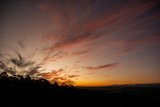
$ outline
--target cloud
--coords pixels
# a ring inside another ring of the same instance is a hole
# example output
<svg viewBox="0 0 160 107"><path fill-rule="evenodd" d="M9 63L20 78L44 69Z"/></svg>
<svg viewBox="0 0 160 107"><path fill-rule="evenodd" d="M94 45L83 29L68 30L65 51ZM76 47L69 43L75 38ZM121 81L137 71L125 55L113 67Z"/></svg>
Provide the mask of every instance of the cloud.
<svg viewBox="0 0 160 107"><path fill-rule="evenodd" d="M79 77L79 75L75 74L71 74L67 76L69 77L67 78L72 78Z"/></svg>
<svg viewBox="0 0 160 107"><path fill-rule="evenodd" d="M18 42L19 46L23 49L25 48L25 46L19 39Z"/></svg>
<svg viewBox="0 0 160 107"><path fill-rule="evenodd" d="M5 63L1 61L0 62L0 68L4 71L2 72L6 72L10 74L11 75L15 75L17 72L15 68L16 67L10 66L9 66Z"/></svg>
<svg viewBox="0 0 160 107"><path fill-rule="evenodd" d="M24 59L21 55L22 54L18 54L18 58L11 58L10 61L16 66L20 68L23 68L34 65L35 62L31 61L28 61Z"/></svg>
<svg viewBox="0 0 160 107"><path fill-rule="evenodd" d="M0 53L0 57L3 57L3 54Z"/></svg>
<svg viewBox="0 0 160 107"><path fill-rule="evenodd" d="M112 39L104 42L106 43L102 44L104 43L97 45L96 49L97 48L98 48L106 46L113 48L117 49L115 50L113 54L112 52L112 56L115 55L124 55L132 53L135 53L139 51L140 50L141 50L151 47L160 46L160 36L158 34L154 34L152 35L147 37L145 36L137 38L131 39Z"/></svg>
<svg viewBox="0 0 160 107"><path fill-rule="evenodd" d="M54 78L55 77L59 76L64 70L62 69L58 69L60 70L54 70L51 72L45 73L41 73L40 75L45 78L50 80Z"/></svg>
<svg viewBox="0 0 160 107"><path fill-rule="evenodd" d="M75 74L66 73L64 69L60 69L58 70L52 70L52 72L44 73L40 73L39 75L43 77L41 78L44 78L51 82L52 83L57 82L62 85L64 84L69 85L76 83L75 82L75 78L79 77L79 75Z"/></svg>
<svg viewBox="0 0 160 107"><path fill-rule="evenodd" d="M41 64L37 64L33 61L31 61L28 59L24 57L22 57L22 56L16 49L15 51L16 57L8 55L11 56L7 58L4 54L3 57L4 55L4 58L0 60L0 68L5 72L9 73L11 75L20 75L24 76L29 75L31 76L36 74L36 73L40 72Z"/></svg>
<svg viewBox="0 0 160 107"><path fill-rule="evenodd" d="M86 50L78 50L73 52L73 55L79 55L89 53L90 50L88 49Z"/></svg>
<svg viewBox="0 0 160 107"><path fill-rule="evenodd" d="M101 65L94 67L91 66L87 67L82 67L87 69L90 70L94 70L107 69L113 68L118 66L118 64L116 63L113 63L109 64Z"/></svg>
<svg viewBox="0 0 160 107"><path fill-rule="evenodd" d="M28 74L29 75L33 75L41 71L40 68L42 67L38 66L36 66L34 67L29 69ZM42 70L44 70L43 68Z"/></svg>
<svg viewBox="0 0 160 107"><path fill-rule="evenodd" d="M52 56L52 52L59 51L65 51L66 49L70 49L79 47L83 47L85 45L89 43L98 41L99 39L103 39L108 38L108 41L106 40L104 45L108 42L111 44L110 39L114 41L115 45L120 44L118 48L127 48L124 50L128 50L135 47L139 44L140 45L152 43L156 41L152 41L144 42L147 36L153 39L155 38L155 36L152 31L148 26L152 26L149 24L156 23L153 21L159 20L157 17L157 13L151 14L149 16L145 14L149 12L160 2L158 0L142 2L138 1L120 1L123 3L117 2L119 3L115 4L109 1L105 1L101 0L103 1L91 2L87 2L83 1L79 2L65 2L63 6L57 1L54 2L54 6L51 5L51 2L45 2L45 4L42 3L42 7L47 7L48 12L53 12L54 10L54 14L50 13L53 18L53 23L58 26L55 32L51 31L50 33L45 36L43 36L43 40L51 43L51 45L44 49L49 51L48 52L48 58ZM78 51L73 54L77 55L87 53L87 51ZM144 32L148 29L149 33L148 34L144 34ZM76 14L80 12L81 12L82 9L83 11L82 15ZM122 40L118 40L122 34ZM143 38L142 37L141 39L142 35L146 35ZM108 47L106 46L102 47L100 48L103 48ZM137 44L134 47L133 44ZM138 40L133 40L136 38ZM124 46L126 45L124 44L130 44L128 45ZM122 42L119 44L119 41ZM158 34L160 33L156 31Z"/></svg>
<svg viewBox="0 0 160 107"><path fill-rule="evenodd" d="M64 51L54 51L56 52L52 52L50 55L50 53L47 55L46 56L44 59L44 61L55 61L62 58L63 56L67 54L67 53L62 52Z"/></svg>

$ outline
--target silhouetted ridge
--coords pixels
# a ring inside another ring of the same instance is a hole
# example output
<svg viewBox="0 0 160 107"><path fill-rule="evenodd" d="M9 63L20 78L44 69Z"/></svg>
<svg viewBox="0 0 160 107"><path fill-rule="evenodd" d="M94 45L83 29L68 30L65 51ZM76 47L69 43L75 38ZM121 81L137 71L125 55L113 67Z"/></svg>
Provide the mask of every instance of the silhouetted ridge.
<svg viewBox="0 0 160 107"><path fill-rule="evenodd" d="M93 88L93 90L92 91L92 87L86 89L78 88L74 88L73 86L69 86L63 83L60 87L56 81L53 85L48 81L44 79L33 79L29 76L24 77L20 75L10 76L8 76L6 72L3 72L0 76L0 107L22 107L26 106L27 107L35 106L37 107L42 106L47 107L51 105L56 106L61 106L63 105L68 106L72 106L74 107L78 105L81 106L87 106L85 105L92 106L106 107L110 106L125 107L146 106L155 106L160 105L159 101L160 97L160 87L150 87L138 87L122 87L124 88L118 87L113 87L106 88L108 87Z"/></svg>
<svg viewBox="0 0 160 107"><path fill-rule="evenodd" d="M6 87L13 86L17 86L21 87L23 86L32 88L31 87L31 86L34 87L34 85L42 88L46 87L45 88L55 87L57 88L61 86L59 86L57 82L56 82L53 84L51 84L48 80L44 79L30 79L32 78L28 75L25 77L24 77L20 75L8 76L6 72L4 72L0 74L0 81L1 85L5 85ZM66 86L70 87L67 85L62 84L64 85L60 87L62 87L65 87L63 86L68 87Z"/></svg>

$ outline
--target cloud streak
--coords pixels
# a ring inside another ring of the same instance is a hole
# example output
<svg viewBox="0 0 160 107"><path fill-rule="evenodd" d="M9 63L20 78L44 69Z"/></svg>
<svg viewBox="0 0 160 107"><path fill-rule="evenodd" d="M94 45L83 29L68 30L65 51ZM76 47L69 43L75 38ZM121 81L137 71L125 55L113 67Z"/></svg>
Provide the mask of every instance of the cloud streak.
<svg viewBox="0 0 160 107"><path fill-rule="evenodd" d="M110 1L102 1L104 0L96 2L84 2L86 1L78 2L65 2L61 9L60 6L61 4L57 1L54 2L56 5L52 8L50 4L47 4L49 1L44 4L46 5L41 7L48 7L47 10L50 14L54 8L56 12L50 16L53 17L53 22L56 22L58 25L56 32L53 31L45 36L43 36L44 42L46 39L50 41L51 45L44 49L49 51L47 55L48 59L52 56L52 52L57 51L64 51L68 49L73 49L78 47L82 47L87 44L97 41L101 39L106 39L105 43L103 48L107 47L107 41L109 45L112 41L113 45L120 49L126 48L125 50L133 49L134 48L136 52L136 47L145 45L146 47L150 44L157 45L155 42L159 43L159 32L154 30L154 35L149 26L156 22L158 15L157 13L152 14L149 16L145 15L154 8L160 2L157 0L143 2L139 1L123 1L120 3L115 4ZM86 51L73 52L76 55L84 54L89 53ZM81 18L79 14L76 14L82 10L84 10L82 15L85 15ZM103 4L107 5L112 4L112 7L108 7L103 5ZM144 32L148 29L149 33L144 35ZM121 40L119 35L124 35ZM79 3L85 6L80 7ZM150 40L146 40L146 38L150 38ZM99 8L98 12L95 11ZM44 5L43 3L38 5ZM42 11L45 12L47 11Z"/></svg>
<svg viewBox="0 0 160 107"><path fill-rule="evenodd" d="M25 76L29 75L32 76L41 71L40 68L41 68L41 64L37 64L33 61L26 59L28 58L22 57L22 56L16 49L15 51L16 57L15 57L8 55L11 57L7 58L5 55L1 54L5 57L1 59L0 62L0 67L3 72L6 72L13 76L14 75L20 75Z"/></svg>
<svg viewBox="0 0 160 107"><path fill-rule="evenodd" d="M67 85L71 85L75 83L75 79L79 77L79 75L78 74L66 73L67 72L63 69L58 69L60 70L54 70L51 72L38 74L41 76L43 77L41 78L44 78L51 82L52 83L57 82L62 85L66 84Z"/></svg>
<svg viewBox="0 0 160 107"><path fill-rule="evenodd" d="M90 66L86 67L82 67L89 70L95 70L108 69L114 68L118 66L118 64L116 63L113 63L109 64L101 65L94 67Z"/></svg>

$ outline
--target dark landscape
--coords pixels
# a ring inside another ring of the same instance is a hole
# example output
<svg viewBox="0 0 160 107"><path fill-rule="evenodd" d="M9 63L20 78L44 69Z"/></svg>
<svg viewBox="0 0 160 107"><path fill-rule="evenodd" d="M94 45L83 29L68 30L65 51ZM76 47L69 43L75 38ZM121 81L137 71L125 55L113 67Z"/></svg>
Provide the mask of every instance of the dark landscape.
<svg viewBox="0 0 160 107"><path fill-rule="evenodd" d="M0 76L0 93L1 98L0 102L0 106L3 107L22 107L26 106L28 107L37 106L35 107L42 106L48 106L52 107L63 106L75 106L73 107L80 106L84 106L88 105L89 106L106 107L110 106L123 107L134 107L145 106L149 106L151 107L160 105L160 84L152 84L130 85L122 85L99 87L83 87L63 86L59 86L57 83L51 84L47 80L43 79L36 80L32 80L29 76L25 78L21 76L9 77L8 76L4 71Z"/></svg>

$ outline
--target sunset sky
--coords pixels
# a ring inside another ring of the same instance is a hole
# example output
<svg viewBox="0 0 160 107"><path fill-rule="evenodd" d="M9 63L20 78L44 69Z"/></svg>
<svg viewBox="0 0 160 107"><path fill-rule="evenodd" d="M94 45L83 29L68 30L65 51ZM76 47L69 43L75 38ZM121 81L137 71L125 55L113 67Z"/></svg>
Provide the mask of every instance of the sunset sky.
<svg viewBox="0 0 160 107"><path fill-rule="evenodd" d="M10 75L29 75L33 78L44 78L48 80L53 84L56 80L60 83L74 84L76 86L100 86L118 84L128 84L151 83L160 83L160 0L1 0L0 3L0 72L6 71Z"/></svg>

